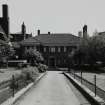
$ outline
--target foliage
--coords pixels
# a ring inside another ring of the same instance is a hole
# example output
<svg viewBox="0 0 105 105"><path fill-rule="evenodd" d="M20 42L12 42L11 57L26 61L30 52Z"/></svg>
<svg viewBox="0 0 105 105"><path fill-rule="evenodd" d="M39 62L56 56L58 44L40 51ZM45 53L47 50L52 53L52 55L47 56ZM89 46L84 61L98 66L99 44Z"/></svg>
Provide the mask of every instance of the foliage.
<svg viewBox="0 0 105 105"><path fill-rule="evenodd" d="M87 39L88 40L82 39L80 46L79 44L79 47L75 52L72 58L73 58L73 59L77 64L82 65L87 64L94 65L98 62L100 61L101 62L105 62L105 36L101 35L103 36L97 34L97 36L95 33L95 35Z"/></svg>
<svg viewBox="0 0 105 105"><path fill-rule="evenodd" d="M28 49L27 51L26 49L25 56L28 60L30 63L31 61L32 66L33 65L37 63L42 62L44 59L39 51L38 51L34 49Z"/></svg>
<svg viewBox="0 0 105 105"><path fill-rule="evenodd" d="M38 66L39 72L44 72L49 68L47 66L43 64L39 64Z"/></svg>
<svg viewBox="0 0 105 105"><path fill-rule="evenodd" d="M14 52L13 48L8 45L4 45L0 46L0 54L1 58L3 56L12 56L12 55Z"/></svg>
<svg viewBox="0 0 105 105"><path fill-rule="evenodd" d="M31 78L29 79L33 80L39 75L39 71L38 71L37 67L33 67L29 66L27 68L23 68L22 72L22 76L23 74L27 79Z"/></svg>
<svg viewBox="0 0 105 105"><path fill-rule="evenodd" d="M22 70L21 75L19 74L14 75L11 80L10 87L12 89L16 89L16 90L20 88L22 88L26 85L31 82L34 82L38 76L39 74L39 72L37 68L35 67L28 67L26 68L25 68Z"/></svg>

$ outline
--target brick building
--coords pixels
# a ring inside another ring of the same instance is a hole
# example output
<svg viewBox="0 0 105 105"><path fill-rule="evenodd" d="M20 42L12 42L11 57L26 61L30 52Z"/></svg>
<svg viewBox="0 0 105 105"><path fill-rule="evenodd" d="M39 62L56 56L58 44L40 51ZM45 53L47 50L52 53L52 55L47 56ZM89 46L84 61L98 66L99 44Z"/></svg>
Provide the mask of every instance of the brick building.
<svg viewBox="0 0 105 105"><path fill-rule="evenodd" d="M24 49L24 51L31 48L34 49L36 49L41 52L44 58L45 62L45 64L46 64L51 67L66 67L67 65L68 60L68 56L70 55L73 50L77 49L78 45L79 45L80 41L81 38L73 35L71 34L63 33L59 33L51 34L49 31L48 34L40 34L40 30L38 30L38 35L32 38L29 38L21 42L22 49Z"/></svg>
<svg viewBox="0 0 105 105"><path fill-rule="evenodd" d="M33 36L31 35L33 34L30 34L26 33L26 27L24 23L24 21L21 26L21 32L15 33L11 33L11 42L19 42L26 39Z"/></svg>

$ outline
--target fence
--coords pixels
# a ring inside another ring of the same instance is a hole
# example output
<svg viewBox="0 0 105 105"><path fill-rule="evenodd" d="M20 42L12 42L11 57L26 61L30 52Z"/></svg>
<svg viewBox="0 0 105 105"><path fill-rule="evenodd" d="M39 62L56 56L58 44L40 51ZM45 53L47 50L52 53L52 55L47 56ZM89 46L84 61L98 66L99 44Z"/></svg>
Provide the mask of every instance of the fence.
<svg viewBox="0 0 105 105"><path fill-rule="evenodd" d="M82 77L82 73L81 71L81 76L77 75L75 72L70 72L71 75L80 82L82 82L80 83L84 85L91 90L93 93L94 91L95 97L96 95L100 97L104 100L105 100L105 91L98 87L96 83L97 79L95 74L94 77L94 83L91 83L91 82L87 80Z"/></svg>
<svg viewBox="0 0 105 105"><path fill-rule="evenodd" d="M6 93L7 91L10 97L12 95L13 97L15 93L19 91L19 90L23 88L31 82L35 81L29 76L31 75L20 75L17 77L13 75L11 79L3 82L1 83L0 84L0 91L1 89L0 93L1 95L2 93L3 95L4 89ZM0 95L0 99L2 96ZM2 90L3 90L3 91L2 92Z"/></svg>

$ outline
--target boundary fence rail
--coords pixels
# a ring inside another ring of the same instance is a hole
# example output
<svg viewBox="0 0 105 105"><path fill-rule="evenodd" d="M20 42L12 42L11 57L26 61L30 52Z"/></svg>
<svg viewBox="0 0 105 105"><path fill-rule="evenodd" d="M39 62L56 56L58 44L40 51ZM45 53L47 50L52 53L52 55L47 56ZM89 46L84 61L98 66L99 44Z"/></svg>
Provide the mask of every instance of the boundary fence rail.
<svg viewBox="0 0 105 105"><path fill-rule="evenodd" d="M96 95L100 97L104 100L105 100L105 90L102 89L97 86L97 78L95 74L94 77L94 83L91 83L91 82L87 80L82 77L82 73L81 71L81 76L78 75L74 72L70 72L70 75L74 77L74 78L80 82L82 82L80 83L84 85L91 90L93 93L94 91L95 97Z"/></svg>

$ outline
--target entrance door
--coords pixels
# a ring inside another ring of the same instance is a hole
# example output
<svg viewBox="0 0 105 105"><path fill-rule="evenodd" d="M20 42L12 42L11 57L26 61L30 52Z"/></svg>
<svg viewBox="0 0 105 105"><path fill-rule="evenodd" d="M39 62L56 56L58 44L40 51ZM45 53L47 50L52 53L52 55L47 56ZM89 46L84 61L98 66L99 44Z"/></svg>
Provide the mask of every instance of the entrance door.
<svg viewBox="0 0 105 105"><path fill-rule="evenodd" d="M51 67L55 67L55 58L50 58L49 61L49 66Z"/></svg>

